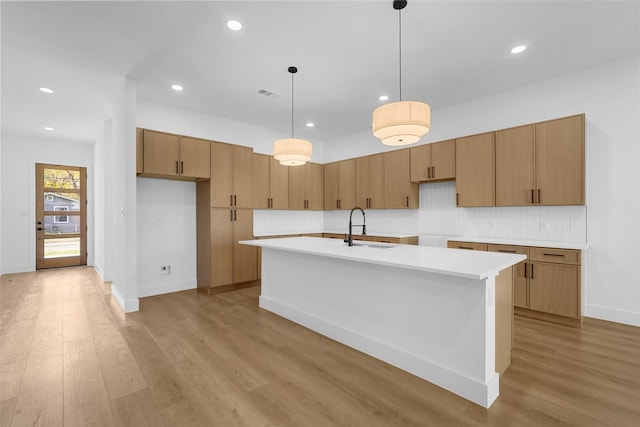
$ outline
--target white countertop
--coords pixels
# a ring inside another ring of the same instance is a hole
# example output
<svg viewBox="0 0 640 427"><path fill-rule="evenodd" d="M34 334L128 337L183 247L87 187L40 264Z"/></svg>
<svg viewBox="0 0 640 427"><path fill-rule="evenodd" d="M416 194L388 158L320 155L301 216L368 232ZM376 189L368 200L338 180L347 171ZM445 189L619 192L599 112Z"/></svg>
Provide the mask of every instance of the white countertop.
<svg viewBox="0 0 640 427"><path fill-rule="evenodd" d="M383 265L480 280L497 275L501 270L525 260L524 255L430 247L423 246L357 242L357 246L350 247L340 240L335 239L304 237L240 241L241 244L256 246L336 258L346 260Z"/></svg>
<svg viewBox="0 0 640 427"><path fill-rule="evenodd" d="M344 235L348 233L348 230L322 230L320 231L307 231L303 232L297 231L273 232L263 233L254 233L255 237L272 236L294 235L307 234L326 233L333 234L337 234ZM411 234L409 233L385 232L371 231L367 226L367 235L372 236L383 237L400 238L415 237L419 235L416 233ZM361 228L357 226L354 230L354 236L361 235Z"/></svg>
<svg viewBox="0 0 640 427"><path fill-rule="evenodd" d="M458 236L456 237L449 237L447 241L456 241L478 243L483 243L507 245L553 248L564 249L586 250L589 245L585 242L563 242L551 241L531 240L509 239L485 237L478 237Z"/></svg>

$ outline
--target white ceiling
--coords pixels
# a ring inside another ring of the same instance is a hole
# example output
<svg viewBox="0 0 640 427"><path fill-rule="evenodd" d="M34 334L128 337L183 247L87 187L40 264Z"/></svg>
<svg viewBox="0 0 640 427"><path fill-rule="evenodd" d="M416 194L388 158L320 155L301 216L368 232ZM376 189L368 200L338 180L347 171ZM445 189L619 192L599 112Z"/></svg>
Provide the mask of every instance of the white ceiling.
<svg viewBox="0 0 640 427"><path fill-rule="evenodd" d="M376 97L387 93L392 101L398 99L398 16L390 1L338 1L58 2L1 2L1 106L3 134L36 135L91 142L98 134L103 121L110 117L112 94L125 75L137 81L138 97L188 108L289 133L291 125L291 78L287 66L298 66L295 82L295 135L321 141L369 128L372 110L382 103ZM428 102L434 110L640 53L640 1L425 1L411 0L402 13L403 98ZM228 19L238 19L245 27L237 33L225 27ZM526 52L516 57L508 52L516 44L528 44ZM172 83L181 83L186 89L180 94L169 89ZM45 86L57 91L52 95L42 94L37 88ZM262 88L277 94L268 98L256 92ZM316 122L315 128L305 128L306 121ZM54 126L55 132L43 131L44 126Z"/></svg>

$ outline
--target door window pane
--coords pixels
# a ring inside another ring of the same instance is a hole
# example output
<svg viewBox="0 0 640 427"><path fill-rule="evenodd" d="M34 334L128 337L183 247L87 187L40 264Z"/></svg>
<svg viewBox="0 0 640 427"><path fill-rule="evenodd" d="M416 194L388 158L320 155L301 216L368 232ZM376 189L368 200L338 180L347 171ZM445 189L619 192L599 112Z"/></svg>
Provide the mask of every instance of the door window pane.
<svg viewBox="0 0 640 427"><path fill-rule="evenodd" d="M66 189L73 189L80 190L80 171L78 170L44 168L44 174L43 176L45 189L53 188Z"/></svg>
<svg viewBox="0 0 640 427"><path fill-rule="evenodd" d="M80 256L80 237L75 237L73 238L53 238L45 239L44 244L44 259L65 257Z"/></svg>
<svg viewBox="0 0 640 427"><path fill-rule="evenodd" d="M79 193L53 192L44 192L44 212L56 212L60 211L79 212L80 210L80 197Z"/></svg>
<svg viewBox="0 0 640 427"><path fill-rule="evenodd" d="M44 229L45 235L68 234L80 234L80 215L45 215L44 220Z"/></svg>

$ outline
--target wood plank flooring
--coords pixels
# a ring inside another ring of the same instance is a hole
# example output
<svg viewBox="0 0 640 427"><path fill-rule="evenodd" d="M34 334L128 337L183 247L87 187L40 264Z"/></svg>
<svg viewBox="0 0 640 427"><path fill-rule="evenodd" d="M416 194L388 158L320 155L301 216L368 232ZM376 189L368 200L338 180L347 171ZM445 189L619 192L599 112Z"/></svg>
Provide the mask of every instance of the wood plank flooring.
<svg viewBox="0 0 640 427"><path fill-rule="evenodd" d="M108 286L100 282L92 269L84 267L2 276L0 290L0 426L450 426L637 426L640 419L640 329L586 318L582 330L517 316L512 364L501 379L500 395L489 411L400 370L258 308L259 287L212 295L188 291L141 299L140 312L123 315L111 297Z"/></svg>

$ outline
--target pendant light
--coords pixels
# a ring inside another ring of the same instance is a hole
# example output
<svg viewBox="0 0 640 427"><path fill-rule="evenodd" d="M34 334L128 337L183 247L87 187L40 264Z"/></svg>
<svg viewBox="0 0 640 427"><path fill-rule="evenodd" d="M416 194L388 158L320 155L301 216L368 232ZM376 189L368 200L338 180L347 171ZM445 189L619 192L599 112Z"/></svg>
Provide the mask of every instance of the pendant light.
<svg viewBox="0 0 640 427"><path fill-rule="evenodd" d="M311 159L312 153L312 143L306 140L294 138L294 99L293 76L298 70L295 66L290 66L287 71L291 74L291 84L292 88L291 93L291 138L279 139L274 142L274 158L280 161L280 165L291 166L299 166L304 164Z"/></svg>
<svg viewBox="0 0 640 427"><path fill-rule="evenodd" d="M401 11L407 4L407 0L393 0L393 8L399 12L399 95L400 101L385 104L375 109L373 113L372 124L373 135L381 140L384 145L399 146L412 144L418 142L422 136L429 132L430 128L430 108L428 104L417 101L402 101L402 38Z"/></svg>

